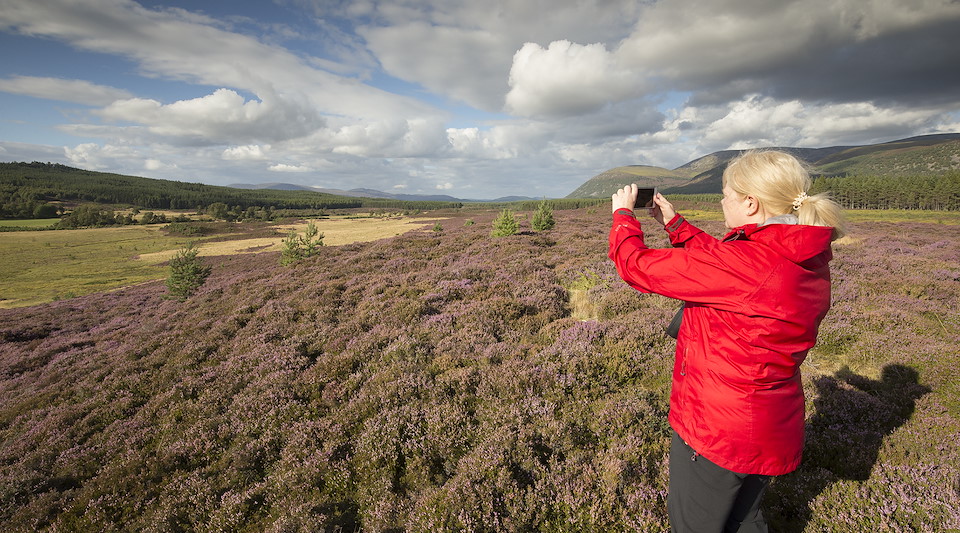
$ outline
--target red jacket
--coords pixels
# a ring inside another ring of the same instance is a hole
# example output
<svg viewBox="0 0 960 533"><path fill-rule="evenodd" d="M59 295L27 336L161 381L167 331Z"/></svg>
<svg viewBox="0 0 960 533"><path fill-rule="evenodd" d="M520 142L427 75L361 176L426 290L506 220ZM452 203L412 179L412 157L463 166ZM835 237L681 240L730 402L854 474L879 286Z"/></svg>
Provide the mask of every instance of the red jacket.
<svg viewBox="0 0 960 533"><path fill-rule="evenodd" d="M800 462L804 436L804 398L799 366L816 340L818 326L830 307L831 227L783 224L749 225L731 231L723 240L717 240L678 216L666 226L674 248L652 249L645 247L639 221L622 210L614 214L609 253L621 277L638 291L656 293L686 302L681 329L678 334L668 421L679 436L704 457L731 471L746 474L780 475L793 471Z"/></svg>

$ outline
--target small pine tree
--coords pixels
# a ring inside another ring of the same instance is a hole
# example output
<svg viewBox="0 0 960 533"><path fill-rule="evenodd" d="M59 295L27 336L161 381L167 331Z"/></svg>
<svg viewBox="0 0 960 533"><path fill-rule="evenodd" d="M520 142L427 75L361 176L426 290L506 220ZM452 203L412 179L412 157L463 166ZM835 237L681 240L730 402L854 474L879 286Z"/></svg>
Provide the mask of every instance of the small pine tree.
<svg viewBox="0 0 960 533"><path fill-rule="evenodd" d="M281 251L280 264L286 266L297 262L303 259L317 254L319 250L323 245L323 240L324 236L318 229L314 223L310 221L303 235L299 235L295 231L291 231L287 239L283 239L283 247Z"/></svg>
<svg viewBox="0 0 960 533"><path fill-rule="evenodd" d="M170 295L182 302L197 291L203 284L211 272L211 267L204 265L197 256L198 250L191 241L185 248L178 251L174 258L170 262L170 274L166 283Z"/></svg>
<svg viewBox="0 0 960 533"><path fill-rule="evenodd" d="M500 237L514 235L519 232L519 225L513 212L508 209L504 209L498 217L493 223L493 229L491 233L492 237Z"/></svg>
<svg viewBox="0 0 960 533"><path fill-rule="evenodd" d="M532 228L537 231L545 231L553 229L555 225L552 209L546 200L544 199L539 205L533 217L532 224Z"/></svg>

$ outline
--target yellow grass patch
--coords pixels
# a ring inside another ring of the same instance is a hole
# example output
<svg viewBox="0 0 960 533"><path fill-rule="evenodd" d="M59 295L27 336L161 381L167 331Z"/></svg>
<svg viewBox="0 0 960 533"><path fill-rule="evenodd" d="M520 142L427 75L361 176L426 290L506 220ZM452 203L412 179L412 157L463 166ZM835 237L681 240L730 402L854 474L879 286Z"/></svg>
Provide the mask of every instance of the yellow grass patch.
<svg viewBox="0 0 960 533"><path fill-rule="evenodd" d="M863 238L856 238L849 235L846 235L834 241L833 240L833 244L838 245L849 245L858 244L863 242Z"/></svg>
<svg viewBox="0 0 960 533"><path fill-rule="evenodd" d="M571 317L581 321L598 320L598 307L591 299L586 289L568 289L571 312Z"/></svg>
<svg viewBox="0 0 960 533"><path fill-rule="evenodd" d="M161 230L166 224L60 231L31 231L0 233L0 308L18 307L116 289L166 277L169 271L162 263L170 259L193 238L164 234ZM377 240L432 225L441 218L341 218L314 221L324 236L324 244L329 246ZM235 240L204 242L202 237L195 240L201 255L226 255L280 250L282 241L291 230L303 233L308 223L277 226L278 235L265 238L243 238L240 225ZM223 239L231 236L221 234L213 238Z"/></svg>
<svg viewBox="0 0 960 533"><path fill-rule="evenodd" d="M203 243L197 244L198 256L212 256L279 251L284 240L290 231L304 232L309 222L313 222L324 236L323 242L327 247L362 242L367 242L397 236L412 230L421 229L435 223L438 219L365 218L359 219L340 218L315 220L277 226L278 236ZM139 255L136 259L155 264L169 260L178 252L177 248Z"/></svg>

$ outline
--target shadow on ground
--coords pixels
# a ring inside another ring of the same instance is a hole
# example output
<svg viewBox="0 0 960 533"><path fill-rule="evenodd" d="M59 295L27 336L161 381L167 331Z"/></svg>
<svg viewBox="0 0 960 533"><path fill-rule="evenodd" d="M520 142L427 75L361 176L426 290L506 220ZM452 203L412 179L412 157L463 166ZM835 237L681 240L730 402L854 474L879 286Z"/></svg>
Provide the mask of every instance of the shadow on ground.
<svg viewBox="0 0 960 533"><path fill-rule="evenodd" d="M815 414L806 425L806 439L803 462L798 470L793 473L777 478L765 499L764 510L772 532L802 532L811 518L811 503L829 486L841 480L867 480L870 476L884 438L911 418L916 401L931 390L918 382L918 373L910 367L897 364L884 367L878 381L854 373L845 367L832 376L826 376L816 379L817 398L814 403Z"/></svg>

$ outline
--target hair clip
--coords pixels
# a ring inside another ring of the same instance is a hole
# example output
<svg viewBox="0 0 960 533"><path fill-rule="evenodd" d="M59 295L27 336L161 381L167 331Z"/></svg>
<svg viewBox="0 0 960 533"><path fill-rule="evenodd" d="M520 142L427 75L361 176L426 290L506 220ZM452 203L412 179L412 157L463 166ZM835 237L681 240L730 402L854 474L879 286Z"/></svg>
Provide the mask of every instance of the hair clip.
<svg viewBox="0 0 960 533"><path fill-rule="evenodd" d="M810 197L804 192L802 192L792 201L793 210L798 210L806 199Z"/></svg>

